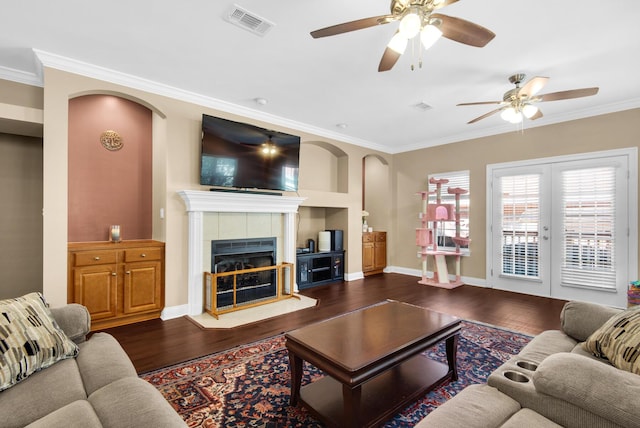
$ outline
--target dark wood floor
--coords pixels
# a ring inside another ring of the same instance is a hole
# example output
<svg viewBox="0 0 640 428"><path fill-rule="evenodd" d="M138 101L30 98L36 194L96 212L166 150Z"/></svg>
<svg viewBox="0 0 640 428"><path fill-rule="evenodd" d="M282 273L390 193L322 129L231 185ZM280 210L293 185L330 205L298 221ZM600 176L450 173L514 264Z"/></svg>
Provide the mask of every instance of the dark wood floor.
<svg viewBox="0 0 640 428"><path fill-rule="evenodd" d="M455 289L449 290L417 284L417 277L396 274L382 274L359 280L316 287L300 293L320 300L317 306L256 323L231 329L203 329L185 317L165 321L153 320L105 330L117 338L134 363L136 370L140 373L227 349L281 333L388 299L397 300L418 305L465 319L483 322L534 335L548 329L558 329L560 325L559 315L565 301L466 285Z"/></svg>

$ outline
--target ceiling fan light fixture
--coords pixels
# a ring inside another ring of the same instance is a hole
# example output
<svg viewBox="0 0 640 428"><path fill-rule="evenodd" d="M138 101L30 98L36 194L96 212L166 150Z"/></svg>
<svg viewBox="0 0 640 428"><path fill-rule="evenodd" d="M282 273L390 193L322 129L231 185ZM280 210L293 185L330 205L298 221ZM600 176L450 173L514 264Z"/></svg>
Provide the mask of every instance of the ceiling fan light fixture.
<svg viewBox="0 0 640 428"><path fill-rule="evenodd" d="M425 26L422 30L420 34L420 39L422 44L424 48L428 50L442 35L442 32L436 25L430 24Z"/></svg>
<svg viewBox="0 0 640 428"><path fill-rule="evenodd" d="M408 43L408 39L400 32L397 32L392 38L388 44L387 47L391 49L401 55L405 52Z"/></svg>
<svg viewBox="0 0 640 428"><path fill-rule="evenodd" d="M514 107L509 107L504 110L503 110L501 114L501 118L506 121L511 122L517 114L517 113Z"/></svg>
<svg viewBox="0 0 640 428"><path fill-rule="evenodd" d="M531 104L525 104L522 109L522 114L528 119L534 116L538 111L538 107Z"/></svg>
<svg viewBox="0 0 640 428"><path fill-rule="evenodd" d="M420 32L422 21L419 15L413 11L403 17L399 25L399 31L407 40L412 38L416 36Z"/></svg>

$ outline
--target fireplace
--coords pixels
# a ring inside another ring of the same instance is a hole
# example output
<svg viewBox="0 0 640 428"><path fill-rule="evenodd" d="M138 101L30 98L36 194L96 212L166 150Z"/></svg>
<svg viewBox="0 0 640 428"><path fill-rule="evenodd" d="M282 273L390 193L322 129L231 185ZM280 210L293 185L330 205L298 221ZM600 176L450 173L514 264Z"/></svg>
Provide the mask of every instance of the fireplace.
<svg viewBox="0 0 640 428"><path fill-rule="evenodd" d="M276 265L276 257L277 241L275 237L263 238L216 240L211 241L211 259L212 273L219 273L248 270ZM216 309L223 309L234 304L233 294L234 288L234 278L236 289L236 305L240 306L252 304L263 300L277 297L277 279L275 270L265 270L261 271L251 271L233 276L226 276L217 278L216 289Z"/></svg>
<svg viewBox="0 0 640 428"><path fill-rule="evenodd" d="M203 245L211 241L204 241L204 213L278 213L282 215L283 231L281 243L282 249L282 255L281 262L295 263L296 257L296 248L295 237L296 225L295 218L298 208L305 198L288 196L190 190L182 190L177 192L184 202L188 216L188 229L188 303L186 311L187 315L199 315L204 311L203 274L203 268L208 270L210 266L205 267ZM292 283L295 292L298 288Z"/></svg>

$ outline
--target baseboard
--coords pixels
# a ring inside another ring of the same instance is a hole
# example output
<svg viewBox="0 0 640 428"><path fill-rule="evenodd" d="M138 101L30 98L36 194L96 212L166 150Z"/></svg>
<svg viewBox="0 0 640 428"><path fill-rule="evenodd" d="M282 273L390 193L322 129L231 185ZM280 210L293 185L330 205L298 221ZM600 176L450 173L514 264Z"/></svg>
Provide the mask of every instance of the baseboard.
<svg viewBox="0 0 640 428"><path fill-rule="evenodd" d="M387 266L384 271L386 273L397 273L406 275L410 276L421 277L423 272L419 269L413 269L401 267L393 266ZM461 280L465 283L464 284L482 287L490 288L487 283L486 279L477 278L464 276L461 276ZM455 276L449 275L450 280L455 280ZM432 276L434 272L428 271L428 275Z"/></svg>
<svg viewBox="0 0 640 428"><path fill-rule="evenodd" d="M161 314L161 320L167 320L177 318L187 315L189 315L188 304L169 307L165 307ZM420 278L423 275L420 269L412 269L401 267L391 266L387 266L384 270L385 273L397 273ZM487 284L486 280L477 278L462 276L461 278L464 283L468 285L490 288ZM361 272L348 273L344 276L345 281L352 281L364 278L364 274ZM455 279L455 276L450 276L450 279ZM432 276L432 271L427 273Z"/></svg>
<svg viewBox="0 0 640 428"><path fill-rule="evenodd" d="M164 308L161 314L161 320L167 320L177 318L188 315L189 304L185 304L183 305L168 307Z"/></svg>

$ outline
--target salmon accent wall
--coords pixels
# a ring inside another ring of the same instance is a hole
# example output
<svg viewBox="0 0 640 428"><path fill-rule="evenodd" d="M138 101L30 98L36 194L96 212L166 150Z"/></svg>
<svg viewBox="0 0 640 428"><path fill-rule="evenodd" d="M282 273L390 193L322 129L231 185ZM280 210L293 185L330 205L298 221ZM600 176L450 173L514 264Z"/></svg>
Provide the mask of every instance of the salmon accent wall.
<svg viewBox="0 0 640 428"><path fill-rule="evenodd" d="M152 112L147 108L134 102L112 95L86 95L69 100L68 147L68 242L105 241L109 240L109 226L117 224L121 226L121 236L124 240L152 238ZM113 151L105 149L100 141L101 134L108 130L116 131L122 138L123 148Z"/></svg>

